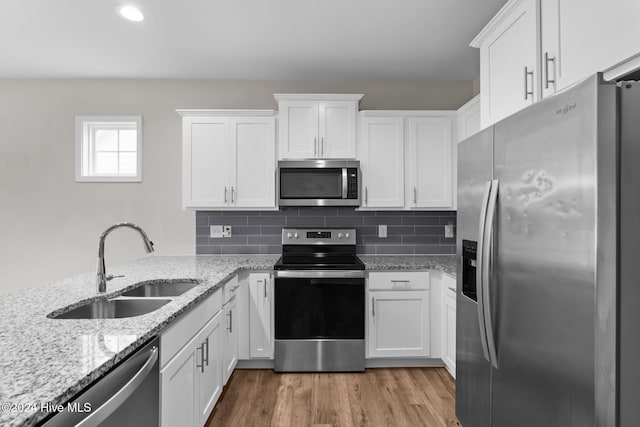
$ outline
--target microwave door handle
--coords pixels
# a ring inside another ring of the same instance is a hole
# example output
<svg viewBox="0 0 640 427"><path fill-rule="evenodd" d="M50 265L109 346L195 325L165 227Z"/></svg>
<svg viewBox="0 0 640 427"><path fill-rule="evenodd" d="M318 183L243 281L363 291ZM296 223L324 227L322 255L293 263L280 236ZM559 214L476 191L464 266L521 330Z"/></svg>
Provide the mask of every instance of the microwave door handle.
<svg viewBox="0 0 640 427"><path fill-rule="evenodd" d="M342 199L347 199L348 191L348 178L347 168L342 168Z"/></svg>

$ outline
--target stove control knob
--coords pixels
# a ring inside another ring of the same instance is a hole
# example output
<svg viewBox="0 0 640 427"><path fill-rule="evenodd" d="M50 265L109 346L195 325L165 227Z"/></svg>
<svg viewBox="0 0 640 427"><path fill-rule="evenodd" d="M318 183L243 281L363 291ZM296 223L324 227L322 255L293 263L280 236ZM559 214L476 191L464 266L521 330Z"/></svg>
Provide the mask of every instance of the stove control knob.
<svg viewBox="0 0 640 427"><path fill-rule="evenodd" d="M287 233L287 238L291 239L292 237L292 233Z"/></svg>
<svg viewBox="0 0 640 427"><path fill-rule="evenodd" d="M347 239L350 238L350 233L347 232L345 235L345 236Z"/></svg>
<svg viewBox="0 0 640 427"><path fill-rule="evenodd" d="M298 232L294 233L294 236L296 239L299 238L299 234L297 233Z"/></svg>
<svg viewBox="0 0 640 427"><path fill-rule="evenodd" d="M343 234L342 233L338 233L338 238L341 239L343 238Z"/></svg>

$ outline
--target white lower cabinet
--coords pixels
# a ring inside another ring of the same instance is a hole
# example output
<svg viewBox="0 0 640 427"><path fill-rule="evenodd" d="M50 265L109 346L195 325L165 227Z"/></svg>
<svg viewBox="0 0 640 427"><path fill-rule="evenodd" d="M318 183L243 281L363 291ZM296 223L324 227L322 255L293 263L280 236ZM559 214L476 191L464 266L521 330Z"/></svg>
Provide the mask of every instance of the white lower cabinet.
<svg viewBox="0 0 640 427"><path fill-rule="evenodd" d="M444 272L442 275L442 285L441 326L441 343L442 359L449 373L455 378L456 376L456 280Z"/></svg>
<svg viewBox="0 0 640 427"><path fill-rule="evenodd" d="M201 354L199 362L196 355L196 376L197 392L196 396L198 400L197 405L197 418L198 426L204 425L208 417L211 413L217 401L221 394L223 386L222 369L222 324L222 312L219 312L205 327L198 336L200 339L196 341L196 352L199 348Z"/></svg>
<svg viewBox="0 0 640 427"><path fill-rule="evenodd" d="M223 351L223 381L225 386L237 364L238 358L238 310L237 297L233 296L231 300L226 303L224 307L225 325Z"/></svg>
<svg viewBox="0 0 640 427"><path fill-rule="evenodd" d="M368 300L367 329L368 358L401 357L426 357L430 355L430 309L429 272L412 272L408 273L384 272L382 273L370 273L367 292Z"/></svg>
<svg viewBox="0 0 640 427"><path fill-rule="evenodd" d="M178 427L203 426L222 392L223 383L222 350L224 327L222 305L222 291L217 291L210 295L161 334L160 377L160 418L162 427Z"/></svg>
<svg viewBox="0 0 640 427"><path fill-rule="evenodd" d="M249 358L273 358L273 349L274 345L273 330L273 321L272 298L273 293L272 278L271 273L253 273L249 275Z"/></svg>

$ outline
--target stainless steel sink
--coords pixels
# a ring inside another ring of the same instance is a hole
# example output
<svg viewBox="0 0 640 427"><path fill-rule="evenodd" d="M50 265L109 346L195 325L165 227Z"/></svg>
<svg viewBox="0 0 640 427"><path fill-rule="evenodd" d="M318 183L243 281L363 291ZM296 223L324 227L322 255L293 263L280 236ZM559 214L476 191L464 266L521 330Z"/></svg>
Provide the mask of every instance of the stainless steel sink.
<svg viewBox="0 0 640 427"><path fill-rule="evenodd" d="M199 285L199 283L190 281L172 282L163 281L161 282L147 283L123 293L122 296L129 297L146 297L150 298L163 297L171 297L178 296Z"/></svg>
<svg viewBox="0 0 640 427"><path fill-rule="evenodd" d="M85 304L68 311L51 317L55 319L104 319L133 317L149 313L170 302L170 299L111 299L113 300L98 301Z"/></svg>

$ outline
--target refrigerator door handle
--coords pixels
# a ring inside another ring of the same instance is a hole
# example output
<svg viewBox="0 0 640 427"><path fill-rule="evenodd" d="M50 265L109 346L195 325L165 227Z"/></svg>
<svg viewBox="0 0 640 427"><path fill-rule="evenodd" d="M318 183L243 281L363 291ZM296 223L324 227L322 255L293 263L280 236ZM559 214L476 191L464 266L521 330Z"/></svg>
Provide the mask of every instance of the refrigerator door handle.
<svg viewBox="0 0 640 427"><path fill-rule="evenodd" d="M481 211L479 226L479 233L477 249L477 256L478 264L476 270L476 288L479 327L480 339L482 346L484 357L487 361L491 361L489 355L486 332L484 313L483 273L484 269L483 261L484 257L484 252L485 227L487 215L487 209L492 185L491 181L487 181L485 185L484 195L482 200Z"/></svg>
<svg viewBox="0 0 640 427"><path fill-rule="evenodd" d="M499 180L493 180L488 205L484 236L483 258L482 262L483 288L482 286L484 311L484 323L485 327L488 351L490 356L489 360L494 368L498 370L497 354L494 334L492 317L490 283L492 264L493 238L495 216L499 186Z"/></svg>

